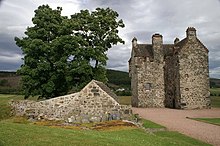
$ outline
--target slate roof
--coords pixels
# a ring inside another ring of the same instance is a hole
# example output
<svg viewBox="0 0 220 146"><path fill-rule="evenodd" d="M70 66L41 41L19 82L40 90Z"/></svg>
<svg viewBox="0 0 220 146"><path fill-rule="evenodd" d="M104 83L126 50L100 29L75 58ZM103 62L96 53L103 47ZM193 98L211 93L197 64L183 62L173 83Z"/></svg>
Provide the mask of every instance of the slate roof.
<svg viewBox="0 0 220 146"><path fill-rule="evenodd" d="M134 49L135 58L136 57L149 57L149 58L152 62L154 58L154 52L152 46L152 44L137 44L137 48ZM184 39L180 41L176 44L175 45L173 44L163 44L164 56L164 57L168 56L172 56L174 52L174 47L178 47L178 50L179 52L188 41L187 37L186 39L185 37ZM208 50L198 38L197 37L197 41L198 41L200 45L202 45L207 52L209 52Z"/></svg>
<svg viewBox="0 0 220 146"><path fill-rule="evenodd" d="M164 57L168 56L172 56L173 54L173 52L174 44L164 44L163 47L164 53Z"/></svg>
<svg viewBox="0 0 220 146"><path fill-rule="evenodd" d="M152 45L148 44L137 44L137 49L134 49L135 58L136 57L149 57L151 59L155 58L154 57Z"/></svg>
<svg viewBox="0 0 220 146"><path fill-rule="evenodd" d="M110 96L116 100L118 102L119 102L118 97L115 93L111 91L112 90L103 83L95 80L93 80L100 88Z"/></svg>
<svg viewBox="0 0 220 146"><path fill-rule="evenodd" d="M154 56L153 49L151 44L138 44L137 47L137 49L134 49L135 57L149 57L150 61L152 59L153 61ZM166 57L166 55L170 55L172 54L174 45L172 44L164 44L163 47L165 55Z"/></svg>
<svg viewBox="0 0 220 146"><path fill-rule="evenodd" d="M175 46L177 46L181 48L187 43L187 38L184 38L184 39L177 43Z"/></svg>

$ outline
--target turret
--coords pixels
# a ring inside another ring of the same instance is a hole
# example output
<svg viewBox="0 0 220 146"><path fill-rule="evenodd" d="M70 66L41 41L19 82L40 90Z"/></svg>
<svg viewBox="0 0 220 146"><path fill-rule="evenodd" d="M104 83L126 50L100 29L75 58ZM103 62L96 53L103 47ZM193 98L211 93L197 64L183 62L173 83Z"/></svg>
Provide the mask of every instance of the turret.
<svg viewBox="0 0 220 146"><path fill-rule="evenodd" d="M188 27L186 31L186 35L188 40L192 40L196 39L196 29L193 27Z"/></svg>

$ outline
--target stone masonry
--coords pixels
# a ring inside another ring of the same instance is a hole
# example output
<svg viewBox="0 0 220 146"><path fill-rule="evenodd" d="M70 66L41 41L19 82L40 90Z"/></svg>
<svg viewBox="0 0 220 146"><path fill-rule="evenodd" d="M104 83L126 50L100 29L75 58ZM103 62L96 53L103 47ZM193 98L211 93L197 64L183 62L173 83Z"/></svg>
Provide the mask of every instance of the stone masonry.
<svg viewBox="0 0 220 146"><path fill-rule="evenodd" d="M129 74L131 78L132 98L132 106L139 107L166 107L183 109L187 109L210 108L209 81L208 58L208 50L201 42L196 35L196 29L190 26L186 31L186 38L180 41L177 37L174 41L174 44L163 44L162 35L158 34L154 34L152 37L152 44L138 44L136 37L132 41L132 48L131 57L129 61Z"/></svg>
<svg viewBox="0 0 220 146"><path fill-rule="evenodd" d="M37 102L33 101L26 100L18 101L12 101L11 104L13 108L15 115L20 116L26 116L30 118L36 119L59 120L64 120L69 122L80 123L98 122L110 120L116 120L130 118L128 117L132 115L131 106L121 105L118 102L118 97L112 92L111 92L109 88L101 82L93 80L83 88L80 92L68 95L55 98Z"/></svg>

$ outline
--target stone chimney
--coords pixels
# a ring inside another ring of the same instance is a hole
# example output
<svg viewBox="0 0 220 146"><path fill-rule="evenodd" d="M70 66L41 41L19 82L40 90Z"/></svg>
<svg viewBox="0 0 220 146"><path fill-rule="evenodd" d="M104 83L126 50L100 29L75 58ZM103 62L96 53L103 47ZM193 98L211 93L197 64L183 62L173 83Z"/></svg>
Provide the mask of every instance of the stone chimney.
<svg viewBox="0 0 220 146"><path fill-rule="evenodd" d="M154 59L160 62L162 62L164 58L163 47L163 36L159 34L154 34L152 37L152 46L154 54Z"/></svg>
<svg viewBox="0 0 220 146"><path fill-rule="evenodd" d="M179 38L175 38L174 43L175 44L176 44L180 41Z"/></svg>
<svg viewBox="0 0 220 146"><path fill-rule="evenodd" d="M162 45L163 43L163 39L162 41L163 36L157 33L153 35L152 38L152 43L153 47L155 45Z"/></svg>
<svg viewBox="0 0 220 146"><path fill-rule="evenodd" d="M135 36L132 40L132 47L135 48L137 47L137 38Z"/></svg>
<svg viewBox="0 0 220 146"><path fill-rule="evenodd" d="M186 33L187 39L192 40L196 39L196 29L193 27L188 27L186 31Z"/></svg>

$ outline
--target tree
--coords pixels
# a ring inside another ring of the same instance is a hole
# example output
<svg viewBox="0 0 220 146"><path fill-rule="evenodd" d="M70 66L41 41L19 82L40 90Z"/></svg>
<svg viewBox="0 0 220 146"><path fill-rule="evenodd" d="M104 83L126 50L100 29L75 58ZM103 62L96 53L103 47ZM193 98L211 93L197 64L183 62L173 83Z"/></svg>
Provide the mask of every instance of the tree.
<svg viewBox="0 0 220 146"><path fill-rule="evenodd" d="M80 13L77 13L71 16L71 20L73 23L75 27L75 33L77 36L79 35L86 39L87 45L86 43L85 49L89 52L86 54L90 55L86 58L90 59L95 62L95 64L93 70L94 74L94 78L99 80L100 79L105 82L107 78L106 77L106 71L104 67L106 66L107 56L106 51L107 53L108 49L112 47L112 45L116 45L118 43L124 43L124 42L118 35L118 27L124 27L124 24L122 20L117 21L118 13L109 8L104 9L102 8L97 8L96 11L95 11L91 13L87 10L81 10Z"/></svg>
<svg viewBox="0 0 220 146"><path fill-rule="evenodd" d="M33 27L28 27L25 33L27 35L22 38L15 37L16 44L22 49L24 56L24 63L18 72L22 77L23 88L25 92L25 98L28 98L31 94L32 96L39 95L40 97L49 98L66 94L69 91L75 86L82 87L92 79L96 79L102 81L106 81L106 75L105 67L107 59L106 51L114 45L118 43L123 43L123 41L118 35L117 27L124 27L122 20L117 21L118 14L109 8L105 9L97 8L94 12L90 12L87 10L82 10L78 13L72 15L70 19L65 16L61 16L62 8L60 7L54 10L47 5L41 5L35 11L35 15L32 21L34 25ZM92 65L94 61L96 65Z"/></svg>

